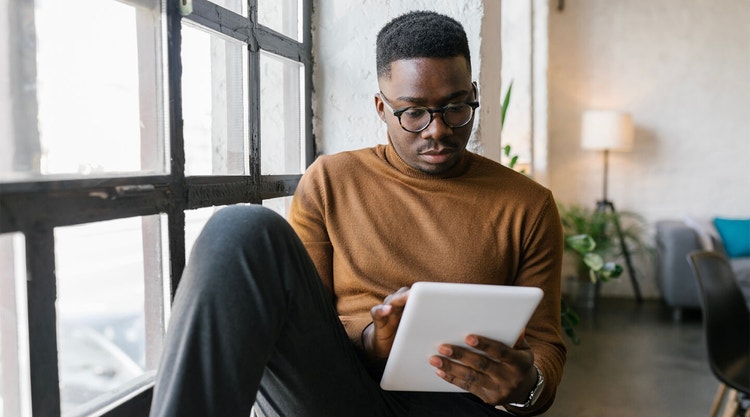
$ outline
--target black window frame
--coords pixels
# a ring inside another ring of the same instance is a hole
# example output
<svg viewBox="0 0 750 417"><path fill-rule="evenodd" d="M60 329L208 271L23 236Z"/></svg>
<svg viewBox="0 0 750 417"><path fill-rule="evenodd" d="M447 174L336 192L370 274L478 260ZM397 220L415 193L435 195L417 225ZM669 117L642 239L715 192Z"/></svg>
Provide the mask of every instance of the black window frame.
<svg viewBox="0 0 750 417"><path fill-rule="evenodd" d="M260 52L265 51L304 64L304 120L305 166L311 164L315 155L311 108L312 76L312 43L311 28L312 0L302 0L302 42L294 40L258 23L258 0L247 0L248 16L243 16L206 0L166 0L167 39L162 40L167 51L168 78L165 83L168 94L168 122L170 174L162 175L59 179L53 178L36 181L0 183L0 234L19 232L25 237L31 390L31 410L33 416L61 416L58 370L54 228L138 216L166 214L168 219L170 303L185 265L185 211L205 207L242 203L261 204L264 200L292 195L302 175L261 175L260 116ZM184 19L246 44L248 52L248 102L250 171L248 175L224 175L186 176L182 118L181 59L181 32ZM110 416L135 416L148 414L153 382L152 376L144 381L134 381L132 388L107 401L91 414ZM193 11L183 16L190 3Z"/></svg>

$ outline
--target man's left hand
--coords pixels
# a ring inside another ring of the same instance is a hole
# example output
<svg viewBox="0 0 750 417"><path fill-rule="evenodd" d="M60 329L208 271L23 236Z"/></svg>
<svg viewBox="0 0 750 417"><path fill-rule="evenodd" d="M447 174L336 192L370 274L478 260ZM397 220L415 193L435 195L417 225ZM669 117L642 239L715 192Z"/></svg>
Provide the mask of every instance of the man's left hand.
<svg viewBox="0 0 750 417"><path fill-rule="evenodd" d="M430 364L436 368L436 374L445 380L477 396L487 403L494 405L502 405L510 403L525 403L538 378L534 366L534 356L523 334L514 347L478 335L468 335L465 340L465 344L485 353L481 354L463 347L454 345L440 345L437 352L443 356L435 355L429 358Z"/></svg>

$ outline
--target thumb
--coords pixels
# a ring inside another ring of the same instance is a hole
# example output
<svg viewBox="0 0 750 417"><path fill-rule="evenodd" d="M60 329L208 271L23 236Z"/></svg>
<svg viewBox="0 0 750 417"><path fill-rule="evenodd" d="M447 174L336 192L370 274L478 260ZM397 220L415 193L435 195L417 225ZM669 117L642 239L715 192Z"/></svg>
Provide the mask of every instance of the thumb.
<svg viewBox="0 0 750 417"><path fill-rule="evenodd" d="M371 310L371 315L373 322L376 327L383 327L387 322L390 314L392 310L392 306L387 304L381 304L374 306Z"/></svg>

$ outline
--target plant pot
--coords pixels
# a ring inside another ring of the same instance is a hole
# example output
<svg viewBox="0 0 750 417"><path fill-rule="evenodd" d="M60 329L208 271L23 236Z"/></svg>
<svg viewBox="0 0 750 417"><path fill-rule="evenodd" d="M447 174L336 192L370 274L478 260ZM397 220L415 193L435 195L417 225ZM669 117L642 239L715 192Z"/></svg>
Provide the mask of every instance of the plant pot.
<svg viewBox="0 0 750 417"><path fill-rule="evenodd" d="M568 277L568 281L566 282L567 292L570 298L571 305L577 310L595 310L598 301L600 290L600 282L592 283L587 274L585 279L575 276Z"/></svg>

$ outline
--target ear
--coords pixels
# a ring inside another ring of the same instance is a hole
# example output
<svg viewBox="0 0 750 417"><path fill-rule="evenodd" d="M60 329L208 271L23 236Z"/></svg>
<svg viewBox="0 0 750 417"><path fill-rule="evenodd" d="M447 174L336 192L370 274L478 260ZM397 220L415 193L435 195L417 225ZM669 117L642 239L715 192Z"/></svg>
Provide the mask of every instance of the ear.
<svg viewBox="0 0 750 417"><path fill-rule="evenodd" d="M476 81L472 81L472 83L474 91L474 100L478 101L479 100L478 91L478 86Z"/></svg>
<svg viewBox="0 0 750 417"><path fill-rule="evenodd" d="M374 96L374 102L376 110L380 118L383 122L386 122L384 106L385 106L383 101L378 92Z"/></svg>

